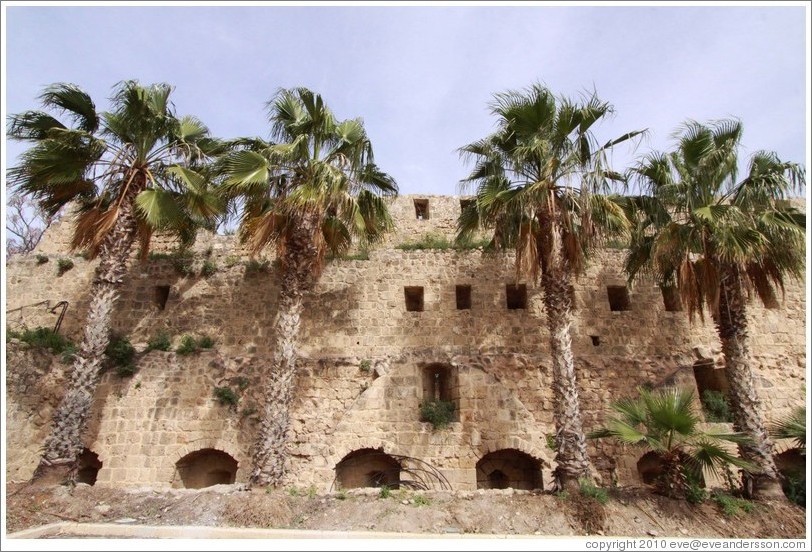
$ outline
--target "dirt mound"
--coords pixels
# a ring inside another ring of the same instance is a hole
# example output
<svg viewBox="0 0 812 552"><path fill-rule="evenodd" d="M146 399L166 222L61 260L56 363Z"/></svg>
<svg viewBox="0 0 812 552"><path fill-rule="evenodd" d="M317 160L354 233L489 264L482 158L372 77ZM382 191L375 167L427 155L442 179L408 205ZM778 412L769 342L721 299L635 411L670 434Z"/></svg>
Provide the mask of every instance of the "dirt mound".
<svg viewBox="0 0 812 552"><path fill-rule="evenodd" d="M805 538L805 511L785 501L755 502L751 510L725 514L714 501L694 505L653 495L646 489L614 489L609 492L610 499L604 506L592 498L575 493L564 495L536 492L507 490L438 492L361 489L324 495L293 489L286 491L245 490L241 485L220 485L199 490L111 489L80 484L72 490L66 487L37 487L11 483L7 485L6 512L7 529L10 533L58 521L126 523L148 525L175 525L309 529L346 531L357 530L438 534L524 534L570 536L589 535L730 538Z"/></svg>

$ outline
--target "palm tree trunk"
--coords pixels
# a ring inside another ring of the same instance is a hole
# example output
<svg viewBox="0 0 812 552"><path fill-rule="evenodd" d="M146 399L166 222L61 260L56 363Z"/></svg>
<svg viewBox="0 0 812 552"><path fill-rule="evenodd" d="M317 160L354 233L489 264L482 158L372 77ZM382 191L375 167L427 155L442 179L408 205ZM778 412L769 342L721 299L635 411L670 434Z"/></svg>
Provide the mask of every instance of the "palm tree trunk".
<svg viewBox="0 0 812 552"><path fill-rule="evenodd" d="M570 290L571 277L566 257L561 254L557 228L548 213L539 213L540 232L538 238L539 261L541 265L541 282L544 293L544 301L550 338L550 349L553 366L553 382L556 455L555 485L557 489L563 490L578 485L578 479L590 477L590 469L580 410L580 404L571 343L572 305Z"/></svg>
<svg viewBox="0 0 812 552"><path fill-rule="evenodd" d="M765 428L752 370L748 342L746 311L745 303L737 270L733 267L723 267L720 289L719 312L716 322L725 361L725 373L729 388L729 396L734 417L734 429L748 436L752 442L739 444L739 450L742 457L757 466L758 471L754 473L743 472L743 490L749 496L783 496L776 467L772 455L773 445Z"/></svg>
<svg viewBox="0 0 812 552"><path fill-rule="evenodd" d="M287 446L287 433L289 426L289 415L295 383L298 341L304 294L313 288L317 272L318 250L314 240L318 219L313 216L304 216L287 237L281 264L282 273L278 308L275 324L275 343L270 371L264 381L264 412L252 458L253 465L248 485L271 486L277 487L282 484L286 472L288 455Z"/></svg>
<svg viewBox="0 0 812 552"><path fill-rule="evenodd" d="M40 461L32 477L32 481L46 484L75 483L78 467L78 459L84 447L83 438L104 359L104 353L110 341L110 323L113 311L127 268L127 261L136 236L137 225L134 213L134 197L145 187L143 181L140 186L132 186L123 200L114 226L100 247L100 262L95 271L90 291L91 298L82 341L74 360L68 383L69 387L54 415L50 434L46 439Z"/></svg>

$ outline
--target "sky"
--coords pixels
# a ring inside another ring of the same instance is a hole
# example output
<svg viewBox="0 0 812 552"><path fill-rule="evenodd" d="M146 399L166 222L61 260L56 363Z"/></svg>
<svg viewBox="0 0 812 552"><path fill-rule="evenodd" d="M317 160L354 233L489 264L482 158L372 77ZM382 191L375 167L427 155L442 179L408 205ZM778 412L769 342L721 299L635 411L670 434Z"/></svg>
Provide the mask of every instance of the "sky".
<svg viewBox="0 0 812 552"><path fill-rule="evenodd" d="M800 1L787 5L681 4L598 5L527 3L512 6L479 4L417 5L301 5L257 4L234 6L134 2L132 6L4 4L3 116L38 107L36 96L53 82L73 82L88 91L103 111L115 83L127 79L171 83L177 114L196 114L217 137L269 136L265 104L280 87L305 86L321 94L339 119L362 117L372 142L377 164L397 180L402 194L461 194L459 183L471 169L458 155L458 148L492 133L496 120L487 107L495 93L542 83L557 94L575 98L591 90L614 107L614 116L596 129L599 140L608 140L631 130L648 129L647 137L635 148L622 146L612 155L614 169L623 170L648 151L671 148L675 129L688 118L704 122L737 116L744 124L743 155L762 149L775 150L782 159L809 164L809 3ZM7 166L13 165L24 144L6 143Z"/></svg>

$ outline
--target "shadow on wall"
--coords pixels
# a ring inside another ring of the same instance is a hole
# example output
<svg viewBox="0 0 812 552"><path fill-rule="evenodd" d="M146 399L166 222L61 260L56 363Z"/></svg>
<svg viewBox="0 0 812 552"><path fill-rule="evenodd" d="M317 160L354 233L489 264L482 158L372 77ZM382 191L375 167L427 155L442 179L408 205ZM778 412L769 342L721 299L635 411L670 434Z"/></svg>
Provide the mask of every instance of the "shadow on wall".
<svg viewBox="0 0 812 552"><path fill-rule="evenodd" d="M220 484L233 484L235 481L238 463L233 457L222 451L214 449L202 449L186 455L176 463L176 475L173 482L173 487L178 487L194 489L198 489Z"/></svg>

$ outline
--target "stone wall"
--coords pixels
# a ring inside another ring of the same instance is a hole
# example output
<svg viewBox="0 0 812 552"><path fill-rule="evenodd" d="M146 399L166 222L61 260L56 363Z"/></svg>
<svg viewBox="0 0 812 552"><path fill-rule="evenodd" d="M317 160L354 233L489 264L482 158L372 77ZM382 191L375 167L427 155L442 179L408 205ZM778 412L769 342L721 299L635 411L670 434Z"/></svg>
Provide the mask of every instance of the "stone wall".
<svg viewBox="0 0 812 552"><path fill-rule="evenodd" d="M292 415L290 484L330 489L338 462L359 449L381 449L415 471L428 463L455 489L476 488L476 465L486 454L506 449L527 455L539 463L544 484L549 485L554 453L546 444L554 429L548 337L540 289L531 282L516 282L511 255L489 255L480 250L400 250L397 246L431 234L453 238L460 197L399 197L391 207L399 230L362 260L332 260L305 306L300 351L302 357ZM137 374L129 379L106 373L98 390L94 420L86 445L103 461L97 484L121 486L182 485L177 463L195 450L223 450L238 462L236 481L246 481L259 408L259 375L270 359L277 294L272 253L253 259L230 236L200 235L188 270L182 275L170 242L157 242L159 255L145 261L133 259L112 326L118 334L129 336L141 351L150 338L164 331L178 343L183 334L213 337L215 350L191 355L154 351L139 355ZM608 286L623 295L622 250L601 250L574 285L576 317L572 332L585 429L594 429L605 419L608 403L642 385L695 385L694 362L720 364L720 346L711 320L689 322L685 312L666 310L662 293L652 282L641 281L628 288L628 310L610 310ZM74 268L57 277L57 259L65 256L69 221L51 228L34 254L14 257L7 263L7 319L9 328L54 326L58 315L47 310L61 300L70 302L60 330L78 341L88 302L88 289L95 263L73 255ZM775 309L752 304L748 313L754 367L766 418L777 419L805 401L805 289L802 282L791 282ZM58 392L53 380L67 367L15 344L8 351L9 380L28 382L8 386L7 477L13 481L31 476ZM427 371L440 368L452 377L457 419L446 429L435 431L418 417ZM637 483L636 463L639 453L603 442L592 442L589 451L597 469L623 483ZM507 284L526 284L526 308L507 309ZM242 397L236 406L221 405L214 395L215 387L230 387ZM406 288L422 288L423 311L406 310ZM471 309L457 309L457 285L471 287ZM428 218L417 219L414 200L428 200Z"/></svg>

